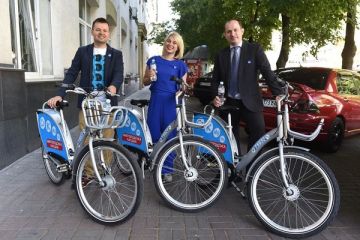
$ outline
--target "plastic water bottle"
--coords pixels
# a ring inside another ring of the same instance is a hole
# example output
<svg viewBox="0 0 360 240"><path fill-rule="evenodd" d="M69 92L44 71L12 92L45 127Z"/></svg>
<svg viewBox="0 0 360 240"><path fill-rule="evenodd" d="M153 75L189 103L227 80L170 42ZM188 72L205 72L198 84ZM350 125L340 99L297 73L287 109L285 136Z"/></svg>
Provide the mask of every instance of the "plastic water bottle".
<svg viewBox="0 0 360 240"><path fill-rule="evenodd" d="M106 99L105 102L102 103L102 110L103 110L101 118L101 124L104 126L108 124L108 118L109 120L108 116L110 115L111 104L111 100L110 99Z"/></svg>
<svg viewBox="0 0 360 240"><path fill-rule="evenodd" d="M223 81L221 81L218 87L218 97L220 98L221 104L222 105L223 105L225 101L225 96L224 98L225 94L225 89Z"/></svg>
<svg viewBox="0 0 360 240"><path fill-rule="evenodd" d="M150 69L155 71L156 74L157 70L156 72L157 69L155 59L154 58L151 60ZM153 77L151 77L151 81L156 81L157 80L157 76L156 75Z"/></svg>

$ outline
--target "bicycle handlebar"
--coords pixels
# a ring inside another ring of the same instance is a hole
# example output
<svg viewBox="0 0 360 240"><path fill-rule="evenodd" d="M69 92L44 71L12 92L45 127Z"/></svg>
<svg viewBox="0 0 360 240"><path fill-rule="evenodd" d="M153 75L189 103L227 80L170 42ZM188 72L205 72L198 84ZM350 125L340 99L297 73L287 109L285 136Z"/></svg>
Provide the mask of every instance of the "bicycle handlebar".
<svg viewBox="0 0 360 240"><path fill-rule="evenodd" d="M321 129L324 124L324 119L321 119L317 127L314 132L308 135L293 131L288 126L288 133L295 138L300 140L307 141L311 141L315 139L318 135L320 133Z"/></svg>
<svg viewBox="0 0 360 240"><path fill-rule="evenodd" d="M188 126L195 128L203 128L210 124L214 115L215 111L213 107L209 116L210 116L206 122L202 124L198 123L196 123L189 121L185 118L185 121Z"/></svg>
<svg viewBox="0 0 360 240"><path fill-rule="evenodd" d="M324 124L324 119L321 119L317 127L314 132L308 135L291 130L289 125L290 124L286 123L286 131L292 136L297 139L305 141L311 141L315 139L318 135L320 133L321 129ZM282 103L285 99L286 102L289 96L288 89L294 90L294 89L289 83L285 81L280 78L277 78L277 80L280 84L281 86L285 88L285 94L277 96L276 99L277 112L279 113L283 110L281 110ZM286 110L286 114L288 114L288 110ZM284 103L287 104L287 102Z"/></svg>
<svg viewBox="0 0 360 240"><path fill-rule="evenodd" d="M93 91L89 93L83 88L79 87L74 87L76 88L66 90L66 93L68 93L68 92L77 94L82 95L96 97L99 93L101 91ZM121 95L114 93L112 93L106 89L105 88L104 94L105 92L106 96L112 97L116 96L118 97Z"/></svg>
<svg viewBox="0 0 360 240"><path fill-rule="evenodd" d="M213 109L212 108L209 119L203 124L195 123L191 121L187 120L186 113L183 113L184 117L185 124L189 126L189 127L198 128L203 128L210 124L214 115L215 110ZM177 76L173 76L172 75L171 80L176 82L179 84L184 85L188 88L191 88L191 86L184 81L184 79L176 77ZM185 94L185 93L183 90L176 93L176 97L177 99L181 97L181 96Z"/></svg>

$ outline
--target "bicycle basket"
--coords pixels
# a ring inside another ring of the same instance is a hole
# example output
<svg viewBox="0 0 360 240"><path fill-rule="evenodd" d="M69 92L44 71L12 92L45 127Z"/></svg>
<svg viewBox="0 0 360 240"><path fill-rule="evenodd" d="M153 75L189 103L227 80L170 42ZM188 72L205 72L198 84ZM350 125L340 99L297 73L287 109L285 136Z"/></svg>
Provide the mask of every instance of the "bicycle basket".
<svg viewBox="0 0 360 240"><path fill-rule="evenodd" d="M90 128L96 129L115 128L120 125L125 124L127 116L127 110L121 107L115 106L105 110L102 102L96 99L84 99L82 103L82 109L84 116L86 126Z"/></svg>

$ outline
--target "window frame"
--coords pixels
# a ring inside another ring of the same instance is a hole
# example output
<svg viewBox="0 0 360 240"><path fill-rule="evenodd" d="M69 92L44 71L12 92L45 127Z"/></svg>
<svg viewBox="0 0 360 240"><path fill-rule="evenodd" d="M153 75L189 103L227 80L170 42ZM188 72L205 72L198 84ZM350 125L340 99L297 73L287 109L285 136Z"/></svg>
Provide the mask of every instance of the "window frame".
<svg viewBox="0 0 360 240"><path fill-rule="evenodd" d="M84 2L84 20L80 15L80 8L79 11L79 46L84 46L89 44L92 42L91 29L92 25L91 27L91 7L87 1L88 0L83 0ZM84 28L84 39L81 38L82 33L81 28L82 25ZM81 7L79 1L79 8Z"/></svg>
<svg viewBox="0 0 360 240"><path fill-rule="evenodd" d="M25 3L30 11L30 21L31 31L32 47L34 51L34 63L35 71L28 71L23 68L22 57L22 48L25 47L21 45L20 31L20 20L18 16L20 11L19 0L13 0L14 7L13 11L14 17L14 29L12 30L15 38L14 41L14 51L15 49L14 60L15 60L14 65L16 69L24 69L25 71L25 78L27 82L29 82L40 79L50 79L54 77L53 68L53 61L51 65L52 74L44 74L43 68L42 49L42 40L41 36L42 30L40 24L41 19L40 8L40 0L26 0ZM53 58L52 35L50 39L51 45L51 49L48 50L51 54L52 61ZM51 6L49 3L50 20L51 22L51 13L52 11Z"/></svg>

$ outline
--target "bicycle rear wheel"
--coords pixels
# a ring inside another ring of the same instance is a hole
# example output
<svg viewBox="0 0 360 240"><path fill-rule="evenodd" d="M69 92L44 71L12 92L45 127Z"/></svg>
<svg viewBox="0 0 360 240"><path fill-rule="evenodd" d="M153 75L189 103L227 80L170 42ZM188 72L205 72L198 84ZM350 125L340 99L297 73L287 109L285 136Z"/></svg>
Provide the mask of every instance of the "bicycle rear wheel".
<svg viewBox="0 0 360 240"><path fill-rule="evenodd" d="M181 157L181 146L178 139L174 139L169 142L158 155L156 167L154 174L154 179L156 188L160 195L172 208L185 212L194 212L202 210L214 204L221 194L227 181L227 167L221 153L212 145L199 137L193 136L183 136L183 147L185 152L187 164L189 165L189 169L187 170Z"/></svg>
<svg viewBox="0 0 360 240"><path fill-rule="evenodd" d="M56 185L60 185L64 182L65 176L63 172L59 172L57 169L57 166L61 164L60 161L46 153L43 146L41 146L41 152L44 165L46 172L52 183Z"/></svg>
<svg viewBox="0 0 360 240"><path fill-rule="evenodd" d="M76 174L75 179L76 193L84 210L89 214L91 218L98 222L105 224L112 224L124 222L134 215L140 204L143 194L143 181L141 171L139 165L130 157L129 153L124 147L108 141L97 141L93 143L94 149L94 154L97 167L102 179L105 183L105 186L100 186L92 167L89 146L85 147L79 154L76 160L74 169ZM100 159L101 153L105 159L105 169L101 164Z"/></svg>
<svg viewBox="0 0 360 240"><path fill-rule="evenodd" d="M248 184L248 196L249 203L257 219L264 224L266 228L275 233L284 237L295 238L299 238L308 237L318 233L328 226L335 217L338 211L340 202L340 193L337 181L330 168L319 158L307 152L297 149L284 149L284 157L286 168L286 173L290 186L287 192L283 182L280 170L280 160L277 152L273 152L263 157L256 165L251 173L251 178Z"/></svg>

